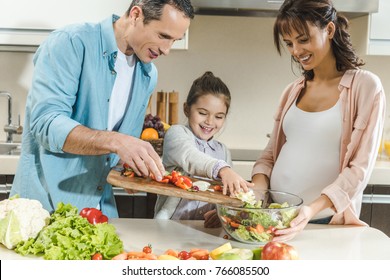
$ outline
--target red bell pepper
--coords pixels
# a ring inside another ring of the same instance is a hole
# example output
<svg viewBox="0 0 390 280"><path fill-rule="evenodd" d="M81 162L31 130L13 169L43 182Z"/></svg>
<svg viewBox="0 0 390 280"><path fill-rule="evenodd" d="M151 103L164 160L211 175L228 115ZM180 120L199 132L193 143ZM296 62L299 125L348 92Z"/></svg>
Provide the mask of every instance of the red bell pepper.
<svg viewBox="0 0 390 280"><path fill-rule="evenodd" d="M171 172L172 179L171 177L171 181L174 185L176 183L180 175L180 173L174 170Z"/></svg>
<svg viewBox="0 0 390 280"><path fill-rule="evenodd" d="M179 187L183 189L188 190L192 188L192 180L188 177L183 175L178 171L174 170L164 176L163 177L160 181L157 181L154 175L150 174L149 176L151 179L161 183L171 183L178 187ZM124 163L123 166L122 175L128 177L132 177L136 176L134 172L130 167L128 164Z"/></svg>
<svg viewBox="0 0 390 280"><path fill-rule="evenodd" d="M182 175L181 177L183 180L183 181L187 186L192 187L192 183L193 184L190 178L186 176Z"/></svg>
<svg viewBox="0 0 390 280"><path fill-rule="evenodd" d="M178 187L187 190L191 188L192 186L192 182L188 177L184 176L178 176L178 177L175 183L173 184Z"/></svg>
<svg viewBox="0 0 390 280"><path fill-rule="evenodd" d="M132 171L124 170L122 173L123 176L130 177L130 178L135 176L135 175L134 171Z"/></svg>
<svg viewBox="0 0 390 280"><path fill-rule="evenodd" d="M80 212L80 216L84 217L85 218L90 222L88 223L94 224L108 222L108 217L102 213L99 209L93 208L83 208Z"/></svg>
<svg viewBox="0 0 390 280"><path fill-rule="evenodd" d="M170 181L170 179L165 177L165 175L162 180L158 181L161 183L169 183Z"/></svg>
<svg viewBox="0 0 390 280"><path fill-rule="evenodd" d="M149 177L153 180L154 180L161 183L169 183L170 181L169 177L168 179L167 176L164 176L160 181L156 180L155 176L151 173L150 173Z"/></svg>
<svg viewBox="0 0 390 280"><path fill-rule="evenodd" d="M123 169L121 173L122 176L130 177L134 177L135 175L135 173L127 163L124 163L123 165Z"/></svg>

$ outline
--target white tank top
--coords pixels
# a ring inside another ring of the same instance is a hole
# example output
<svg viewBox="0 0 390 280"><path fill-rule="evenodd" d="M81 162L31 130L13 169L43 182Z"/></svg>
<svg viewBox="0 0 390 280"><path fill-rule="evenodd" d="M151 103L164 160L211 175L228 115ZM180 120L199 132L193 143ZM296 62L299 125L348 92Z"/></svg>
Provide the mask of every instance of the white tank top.
<svg viewBox="0 0 390 280"><path fill-rule="evenodd" d="M287 141L283 146L273 169L271 176L271 189L292 193L301 197L307 205L320 196L322 190L336 179L339 174L340 145L342 129L342 119L340 99L333 107L327 110L319 112L307 112L300 109L294 103L286 114L282 126ZM331 209L327 209L315 215L314 219L327 217L335 214Z"/></svg>
<svg viewBox="0 0 390 280"><path fill-rule="evenodd" d="M115 71L117 72L117 76L113 88L109 103L108 126L108 130L117 130L123 118L126 109L128 105L131 94L131 90L134 70L135 64L135 59L134 55L128 56L118 50L116 63L115 64Z"/></svg>

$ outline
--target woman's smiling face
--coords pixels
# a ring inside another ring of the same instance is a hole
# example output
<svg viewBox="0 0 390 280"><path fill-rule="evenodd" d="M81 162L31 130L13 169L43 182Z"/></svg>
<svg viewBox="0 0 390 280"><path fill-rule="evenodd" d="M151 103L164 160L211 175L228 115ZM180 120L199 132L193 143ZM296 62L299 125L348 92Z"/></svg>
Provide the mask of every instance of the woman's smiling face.
<svg viewBox="0 0 390 280"><path fill-rule="evenodd" d="M305 70L309 70L314 69L327 62L334 59L331 48L331 41L333 37L334 33L334 24L329 24L325 29L321 29L314 25L308 22L308 28L309 34L298 33L298 32L292 29L291 34L283 34L283 40L285 43L287 48L291 54L302 66Z"/></svg>
<svg viewBox="0 0 390 280"><path fill-rule="evenodd" d="M217 95L210 94L206 94L199 97L196 103L195 103L185 110L186 114L188 118L189 125L195 136L201 139L206 141L210 139L222 128L225 121L227 112L227 108L224 95L221 94Z"/></svg>

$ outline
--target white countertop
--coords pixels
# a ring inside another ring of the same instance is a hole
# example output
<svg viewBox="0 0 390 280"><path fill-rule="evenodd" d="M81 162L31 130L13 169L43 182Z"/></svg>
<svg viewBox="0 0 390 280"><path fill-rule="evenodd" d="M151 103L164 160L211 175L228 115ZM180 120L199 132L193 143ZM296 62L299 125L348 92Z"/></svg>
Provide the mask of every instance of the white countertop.
<svg viewBox="0 0 390 280"><path fill-rule="evenodd" d="M301 233L292 240L287 242L295 247L301 260L338 260L375 259L390 260L390 238L380 231L376 229L368 227L344 226L318 225L310 224ZM205 229L203 226L203 221L184 221L141 219L112 219L108 221L115 226L120 237L124 243L124 249L127 251L141 251L143 247L150 243L153 247L153 251L157 254L162 254L166 249L183 250L189 250L192 248L201 248L211 250L227 242L223 237L226 233L221 228L215 229ZM0 245L0 259L3 260L9 259L13 260L20 259L37 259L34 257L24 257ZM255 246L229 240L234 248L254 248Z"/></svg>

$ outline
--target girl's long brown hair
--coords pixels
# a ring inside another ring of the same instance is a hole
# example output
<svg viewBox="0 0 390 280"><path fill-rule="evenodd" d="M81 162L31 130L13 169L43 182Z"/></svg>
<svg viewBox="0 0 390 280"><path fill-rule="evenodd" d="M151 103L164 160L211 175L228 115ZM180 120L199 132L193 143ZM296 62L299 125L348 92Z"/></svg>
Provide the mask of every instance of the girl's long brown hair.
<svg viewBox="0 0 390 280"><path fill-rule="evenodd" d="M199 98L204 95L211 94L218 97L223 96L227 110L226 113L228 113L230 107L231 99L231 95L229 90L227 86L221 79L217 77L210 71L206 71L203 75L195 80L192 85L188 94L187 99L185 105L188 108L195 104Z"/></svg>

